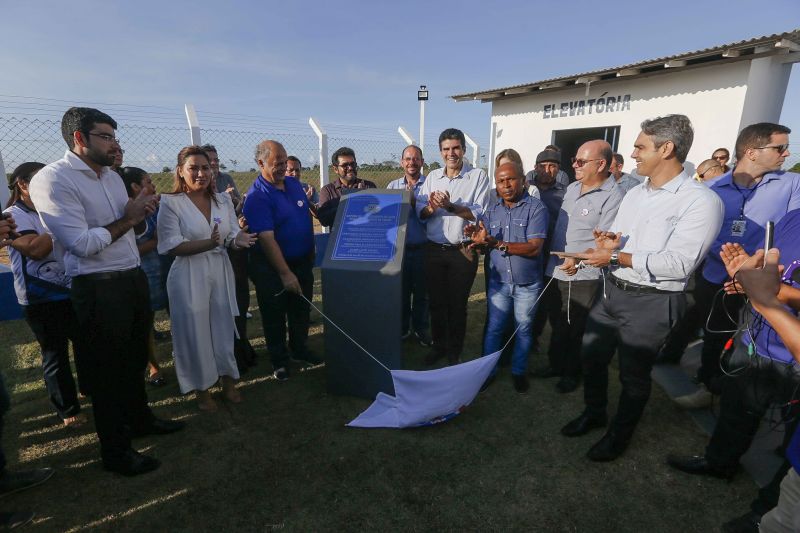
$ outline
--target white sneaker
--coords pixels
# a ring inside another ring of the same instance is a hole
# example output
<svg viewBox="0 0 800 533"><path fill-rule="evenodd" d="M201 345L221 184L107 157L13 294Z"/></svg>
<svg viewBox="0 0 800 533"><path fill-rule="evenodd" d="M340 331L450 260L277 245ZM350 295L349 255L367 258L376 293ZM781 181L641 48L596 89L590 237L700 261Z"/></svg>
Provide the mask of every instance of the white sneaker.
<svg viewBox="0 0 800 533"><path fill-rule="evenodd" d="M711 406L713 397L704 384L700 384L698 390L690 394L674 398L673 401L684 409L690 410L706 408Z"/></svg>

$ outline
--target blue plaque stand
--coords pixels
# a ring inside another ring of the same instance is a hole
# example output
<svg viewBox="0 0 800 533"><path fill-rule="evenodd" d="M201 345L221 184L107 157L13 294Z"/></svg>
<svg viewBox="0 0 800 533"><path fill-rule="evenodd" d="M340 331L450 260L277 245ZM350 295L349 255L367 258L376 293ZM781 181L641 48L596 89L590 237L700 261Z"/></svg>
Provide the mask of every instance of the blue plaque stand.
<svg viewBox="0 0 800 533"><path fill-rule="evenodd" d="M406 233L406 224L410 208L410 196L407 191L397 190L371 189L355 192L342 198L336 216L322 263L322 289L324 313L389 369L402 369L401 332L402 266ZM379 391L394 395L391 375L338 330L326 321L324 327L325 354L328 389L331 393L357 396L373 399Z"/></svg>

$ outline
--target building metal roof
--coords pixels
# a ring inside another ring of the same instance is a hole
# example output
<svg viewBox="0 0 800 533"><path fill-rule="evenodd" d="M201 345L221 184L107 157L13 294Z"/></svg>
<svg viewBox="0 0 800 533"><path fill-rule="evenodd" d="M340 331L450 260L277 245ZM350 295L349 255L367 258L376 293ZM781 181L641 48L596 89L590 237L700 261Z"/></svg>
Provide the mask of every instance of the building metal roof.
<svg viewBox="0 0 800 533"><path fill-rule="evenodd" d="M523 95L541 91L560 89L574 85L592 84L624 77L632 78L649 76L705 66L711 63L719 64L781 54L789 56L786 61L798 61L800 57L800 27L787 32L758 37L712 47L605 69L553 78L517 85L454 95L450 97L456 101L469 101L478 100L485 102Z"/></svg>

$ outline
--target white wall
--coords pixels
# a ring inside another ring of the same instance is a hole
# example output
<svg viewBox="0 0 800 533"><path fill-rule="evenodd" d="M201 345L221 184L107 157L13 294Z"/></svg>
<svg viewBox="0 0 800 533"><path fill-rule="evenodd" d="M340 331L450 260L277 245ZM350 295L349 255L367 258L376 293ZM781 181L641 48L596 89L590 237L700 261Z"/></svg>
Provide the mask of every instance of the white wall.
<svg viewBox="0 0 800 533"><path fill-rule="evenodd" d="M676 113L687 115L693 123L695 134L694 142L687 160L692 168L703 160L709 158L714 149L725 146L733 151L748 91L747 83L750 72L751 61L739 61L733 63L683 70L627 80L623 78L611 81L592 84L588 97L583 85L496 101L492 104L492 122L496 123L495 147L493 155L506 148L514 148L522 155L526 171L533 168L536 156L551 140L553 130L620 125L619 152L626 158L624 170L629 171L635 167L629 156L633 149L633 144L640 131L640 124L644 119ZM558 111L561 102L595 99L607 92L606 96L631 95L630 110L598 113L543 119L543 106L553 104Z"/></svg>

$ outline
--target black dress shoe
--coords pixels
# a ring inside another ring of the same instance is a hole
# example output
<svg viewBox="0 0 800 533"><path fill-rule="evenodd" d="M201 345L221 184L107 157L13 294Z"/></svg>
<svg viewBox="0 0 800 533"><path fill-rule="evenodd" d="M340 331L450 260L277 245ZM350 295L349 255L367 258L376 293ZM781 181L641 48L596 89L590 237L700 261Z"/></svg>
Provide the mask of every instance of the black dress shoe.
<svg viewBox="0 0 800 533"><path fill-rule="evenodd" d="M575 391L578 387L581 381L577 378L569 376L564 376L566 377L562 377L556 385L556 388L559 393L569 393Z"/></svg>
<svg viewBox="0 0 800 533"><path fill-rule="evenodd" d="M173 433L183 429L185 425L184 421L171 420L154 418L150 424L146 427L132 432L132 437L135 438L151 435L163 435Z"/></svg>
<svg viewBox="0 0 800 533"><path fill-rule="evenodd" d="M545 366L534 370L530 371L530 376L537 378L548 378L557 377L561 375L561 373L549 366Z"/></svg>
<svg viewBox="0 0 800 533"><path fill-rule="evenodd" d="M529 382L527 378L524 374L522 375L512 375L512 379L514 388L517 392L521 394L526 393L529 389Z"/></svg>
<svg viewBox="0 0 800 533"><path fill-rule="evenodd" d="M106 470L114 472L130 477L146 473L157 469L161 464L159 460L139 453L130 448L123 456L113 459L103 459L103 465Z"/></svg>
<svg viewBox="0 0 800 533"><path fill-rule="evenodd" d="M697 475L702 475L725 479L730 481L735 475L738 468L722 467L712 466L704 456L681 456L670 454L667 458L668 465L674 468L687 473Z"/></svg>
<svg viewBox="0 0 800 533"><path fill-rule="evenodd" d="M584 411L579 417L566 424L561 430L562 435L569 437L576 437L581 436L596 428L604 428L607 424L607 415L596 416Z"/></svg>
<svg viewBox="0 0 800 533"><path fill-rule="evenodd" d="M616 459L623 454L628 446L628 441L621 440L613 431L608 431L587 453L587 457L591 460L597 462L608 462Z"/></svg>

